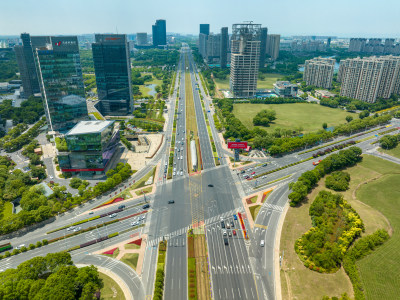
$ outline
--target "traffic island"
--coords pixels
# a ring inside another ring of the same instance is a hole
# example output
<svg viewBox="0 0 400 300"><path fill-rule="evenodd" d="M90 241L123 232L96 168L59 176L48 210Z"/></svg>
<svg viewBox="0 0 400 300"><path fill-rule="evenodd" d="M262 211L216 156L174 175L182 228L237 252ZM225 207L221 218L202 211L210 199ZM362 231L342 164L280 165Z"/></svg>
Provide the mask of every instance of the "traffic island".
<svg viewBox="0 0 400 300"><path fill-rule="evenodd" d="M253 218L248 218L249 223L251 228L253 229L255 225L255 221L258 213L262 207L263 204L266 200L269 195L273 190L276 186L272 187L272 188L252 194L252 195L242 198L242 202L247 216L251 216Z"/></svg>

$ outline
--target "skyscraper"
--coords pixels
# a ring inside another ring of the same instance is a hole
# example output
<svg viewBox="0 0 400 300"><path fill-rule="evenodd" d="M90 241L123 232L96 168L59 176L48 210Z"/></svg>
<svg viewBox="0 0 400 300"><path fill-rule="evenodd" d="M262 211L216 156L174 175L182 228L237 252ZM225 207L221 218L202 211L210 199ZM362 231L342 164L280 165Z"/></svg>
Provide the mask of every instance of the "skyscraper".
<svg viewBox="0 0 400 300"><path fill-rule="evenodd" d="M219 62L220 57L221 39L221 35L219 34L209 34L207 40L207 48L206 46L207 52L207 61L210 63L214 63Z"/></svg>
<svg viewBox="0 0 400 300"><path fill-rule="evenodd" d="M205 33L200 33L199 36L199 52L203 59L206 59L207 55L207 45L208 35L204 34Z"/></svg>
<svg viewBox="0 0 400 300"><path fill-rule="evenodd" d="M99 106L100 112L104 115L111 115L116 116L127 115L133 111L133 106L131 84L131 76L129 52L126 35L110 34L95 34L95 43L92 44L93 57L98 95L100 101Z"/></svg>
<svg viewBox="0 0 400 300"><path fill-rule="evenodd" d="M200 34L202 33L208 35L210 34L210 25L208 24L200 24Z"/></svg>
<svg viewBox="0 0 400 300"><path fill-rule="evenodd" d="M166 21L164 20L156 20L156 21L155 25L152 26L153 44L154 47L162 46L167 45L166 38Z"/></svg>
<svg viewBox="0 0 400 300"><path fill-rule="evenodd" d="M147 45L147 33L137 33L136 37L137 43L137 45Z"/></svg>
<svg viewBox="0 0 400 300"><path fill-rule="evenodd" d="M229 43L228 28L229 27L222 27L221 29L221 33L220 52L220 64L221 68L225 68L227 65L227 59Z"/></svg>
<svg viewBox="0 0 400 300"><path fill-rule="evenodd" d="M312 85L317 87L328 88L332 88L332 83L333 75L334 71L335 59L318 57L313 59L305 61L305 66L304 70L303 79L307 85Z"/></svg>
<svg viewBox="0 0 400 300"><path fill-rule="evenodd" d="M50 45L35 50L35 60L38 72L41 91L47 120L50 130L54 131L65 132L70 129L80 121L88 119L88 114L85 95L77 36L64 36L62 37L50 37Z"/></svg>
<svg viewBox="0 0 400 300"><path fill-rule="evenodd" d="M28 33L21 33L22 45L14 46L18 67L19 67L20 75L24 92L24 96L27 97L40 92L39 81L34 59L34 51L36 47L45 46L49 41L49 37L32 37L32 39Z"/></svg>
<svg viewBox="0 0 400 300"><path fill-rule="evenodd" d="M267 41L266 52L271 58L272 60L276 60L277 59L279 55L280 43L280 35L278 34L269 34L267 37Z"/></svg>
<svg viewBox="0 0 400 300"><path fill-rule="evenodd" d="M231 57L230 80L230 89L234 97L250 97L254 95L257 88L257 84L260 50L260 37L261 25L259 24L245 23L247 24L234 24L233 26L231 44Z"/></svg>
<svg viewBox="0 0 400 300"><path fill-rule="evenodd" d="M259 65L260 67L264 67L266 54L267 38L268 28L264 27L265 28L261 28L260 41L260 60Z"/></svg>

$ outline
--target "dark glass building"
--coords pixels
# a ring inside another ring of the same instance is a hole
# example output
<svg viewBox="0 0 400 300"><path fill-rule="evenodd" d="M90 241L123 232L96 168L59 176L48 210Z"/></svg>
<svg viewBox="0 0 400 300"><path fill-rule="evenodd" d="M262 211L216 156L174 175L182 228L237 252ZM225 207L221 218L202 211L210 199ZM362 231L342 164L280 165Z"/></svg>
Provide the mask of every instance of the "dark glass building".
<svg viewBox="0 0 400 300"><path fill-rule="evenodd" d="M221 34L220 53L220 64L221 68L223 68L227 66L227 58L228 54L229 44L228 27L222 27L221 30Z"/></svg>
<svg viewBox="0 0 400 300"><path fill-rule="evenodd" d="M160 46L167 45L166 38L166 21L164 20L156 20L156 21L155 25L152 26L153 46L156 47Z"/></svg>
<svg viewBox="0 0 400 300"><path fill-rule="evenodd" d="M95 34L95 43L92 44L93 57L98 95L100 101L98 105L100 112L104 115L122 116L132 113L133 109L131 82L131 75L129 51L126 35L108 34Z"/></svg>
<svg viewBox="0 0 400 300"><path fill-rule="evenodd" d="M210 33L210 25L208 24L200 24L200 34L204 34L209 35Z"/></svg>
<svg viewBox="0 0 400 300"><path fill-rule="evenodd" d="M265 63L266 52L267 40L268 29L267 27L263 27L262 29L261 27L260 38L260 63L259 67L264 67Z"/></svg>
<svg viewBox="0 0 400 300"><path fill-rule="evenodd" d="M43 47L47 45L50 41L49 37L44 36L32 37L27 33L22 33L21 35L22 45L18 45L14 47L15 52L18 66L19 70L25 97L28 97L37 93L40 93L40 88L38 76L35 64L34 56L34 52L37 47Z"/></svg>
<svg viewBox="0 0 400 300"><path fill-rule="evenodd" d="M120 140L119 129L115 125L114 121L82 121L69 131L65 135L68 151L58 153L58 159L60 167L63 172L71 172L74 174L79 174L85 176L91 176L100 174L104 174L111 160L116 152L118 144Z"/></svg>
<svg viewBox="0 0 400 300"><path fill-rule="evenodd" d="M62 37L50 37L51 44L46 47L36 49L36 61L45 112L49 127L51 131L65 132L75 126L79 121L88 120L88 115L79 52L77 36L64 36Z"/></svg>

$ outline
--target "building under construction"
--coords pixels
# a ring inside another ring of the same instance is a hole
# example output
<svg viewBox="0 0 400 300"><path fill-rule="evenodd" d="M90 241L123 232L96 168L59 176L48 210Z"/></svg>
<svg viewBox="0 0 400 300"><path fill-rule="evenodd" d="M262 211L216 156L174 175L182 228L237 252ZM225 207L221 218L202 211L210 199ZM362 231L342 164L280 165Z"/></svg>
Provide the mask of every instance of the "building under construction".
<svg viewBox="0 0 400 300"><path fill-rule="evenodd" d="M234 24L233 27L231 41L231 54L230 77L230 89L234 97L251 97L256 93L258 72L260 57L260 52L261 24L244 23L246 24Z"/></svg>

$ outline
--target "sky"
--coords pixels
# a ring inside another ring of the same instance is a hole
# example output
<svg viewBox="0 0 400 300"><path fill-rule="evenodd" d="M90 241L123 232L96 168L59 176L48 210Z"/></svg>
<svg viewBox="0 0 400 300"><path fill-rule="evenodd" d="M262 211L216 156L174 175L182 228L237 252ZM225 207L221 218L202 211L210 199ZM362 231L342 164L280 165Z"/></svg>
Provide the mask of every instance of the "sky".
<svg viewBox="0 0 400 300"><path fill-rule="evenodd" d="M400 0L394 0L289 0L139 0L3 0L0 7L0 35L18 35L22 32L27 32L33 35L56 35L94 33L128 33L144 32L151 33L151 27L157 19L167 19L167 32L172 32L186 34L199 34L199 23L210 23L211 32L219 32L221 27L227 26L231 32L232 24L247 21L253 21L267 27L269 33L280 34L284 36L299 35L327 35L343 37L387 37L400 38Z"/></svg>

